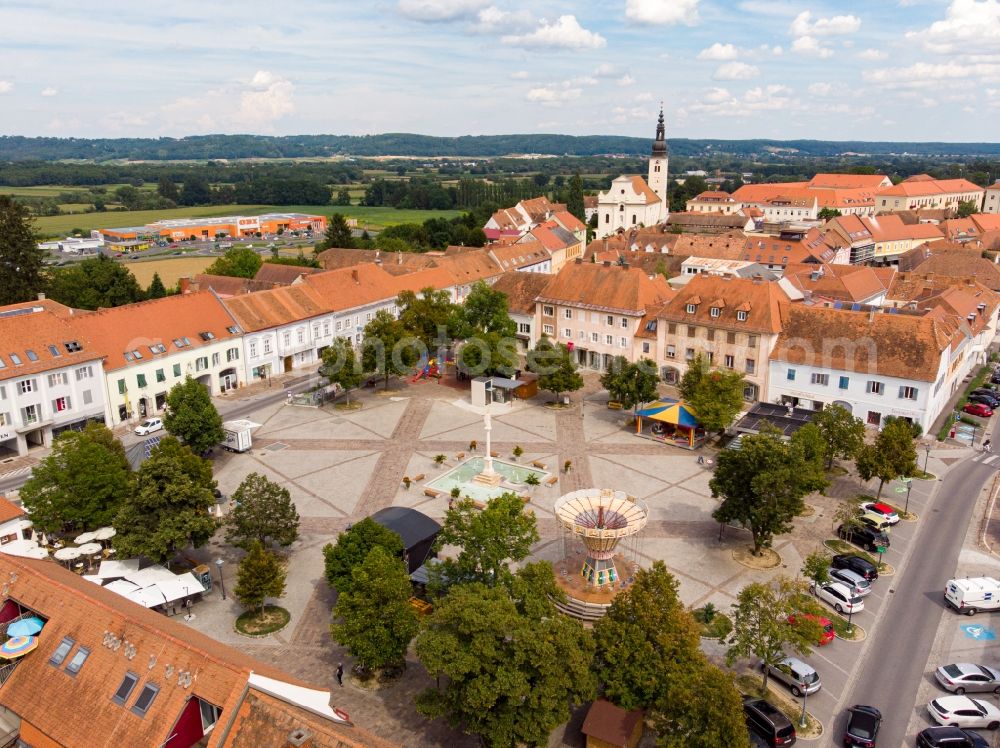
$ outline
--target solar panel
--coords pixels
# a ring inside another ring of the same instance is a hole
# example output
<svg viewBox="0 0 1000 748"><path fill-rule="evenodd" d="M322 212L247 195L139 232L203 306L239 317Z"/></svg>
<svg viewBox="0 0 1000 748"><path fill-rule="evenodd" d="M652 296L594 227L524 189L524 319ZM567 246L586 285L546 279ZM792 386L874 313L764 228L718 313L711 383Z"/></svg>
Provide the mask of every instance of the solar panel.
<svg viewBox="0 0 1000 748"><path fill-rule="evenodd" d="M162 437L157 436L146 439L143 445L143 453L145 459L149 459L151 455L152 450L159 445L161 438Z"/></svg>

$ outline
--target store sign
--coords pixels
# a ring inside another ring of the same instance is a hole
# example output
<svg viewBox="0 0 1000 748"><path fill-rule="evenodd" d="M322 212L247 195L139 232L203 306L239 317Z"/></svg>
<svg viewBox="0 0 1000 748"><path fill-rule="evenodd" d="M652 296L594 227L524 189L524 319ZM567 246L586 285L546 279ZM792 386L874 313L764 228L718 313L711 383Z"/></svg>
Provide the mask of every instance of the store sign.
<svg viewBox="0 0 1000 748"><path fill-rule="evenodd" d="M249 217L247 218L238 218L238 224L240 231L256 231L260 229L260 221L259 217Z"/></svg>

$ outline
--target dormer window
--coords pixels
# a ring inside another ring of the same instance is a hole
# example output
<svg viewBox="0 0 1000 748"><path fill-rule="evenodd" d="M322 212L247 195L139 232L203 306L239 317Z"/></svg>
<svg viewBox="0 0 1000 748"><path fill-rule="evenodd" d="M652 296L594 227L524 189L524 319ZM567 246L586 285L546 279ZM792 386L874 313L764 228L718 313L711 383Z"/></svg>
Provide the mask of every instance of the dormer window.
<svg viewBox="0 0 1000 748"><path fill-rule="evenodd" d="M690 303L686 305L686 312L689 314L693 314L695 313L697 309L697 305Z"/></svg>
<svg viewBox="0 0 1000 748"><path fill-rule="evenodd" d="M721 312L720 308L716 307L711 307L710 312L711 317L713 318L717 318L720 316Z"/></svg>
<svg viewBox="0 0 1000 748"><path fill-rule="evenodd" d="M748 312L744 311L738 311L737 314L737 320L742 322L747 320L748 316Z"/></svg>

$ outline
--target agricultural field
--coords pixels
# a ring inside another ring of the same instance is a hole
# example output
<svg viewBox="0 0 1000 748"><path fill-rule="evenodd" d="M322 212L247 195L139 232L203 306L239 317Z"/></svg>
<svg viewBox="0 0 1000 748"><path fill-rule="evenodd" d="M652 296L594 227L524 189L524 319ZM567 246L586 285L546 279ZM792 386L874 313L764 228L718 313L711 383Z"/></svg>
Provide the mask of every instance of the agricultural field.
<svg viewBox="0 0 1000 748"><path fill-rule="evenodd" d="M162 281L168 288L175 285L179 278L191 276L204 271L216 258L200 256L196 257L181 257L143 261L139 260L124 261L120 262L131 271L142 288L148 287L154 273L159 273Z"/></svg>

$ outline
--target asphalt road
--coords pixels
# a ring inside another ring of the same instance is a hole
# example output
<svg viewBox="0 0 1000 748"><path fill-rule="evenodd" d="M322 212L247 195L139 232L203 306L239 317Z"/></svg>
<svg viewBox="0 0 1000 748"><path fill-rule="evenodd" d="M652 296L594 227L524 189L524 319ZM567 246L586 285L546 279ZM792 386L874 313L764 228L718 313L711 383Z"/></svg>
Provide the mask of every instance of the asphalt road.
<svg viewBox="0 0 1000 748"><path fill-rule="evenodd" d="M907 746L905 736L932 645L943 615L956 616L942 601L945 582L954 575L974 507L983 486L996 472L995 466L965 460L948 473L925 514L918 523L919 529L914 539L915 549L901 573L878 583L890 583L893 591L886 614L878 624L865 650L866 661L862 664L846 707L856 703L876 706L883 712L884 722L877 743L886 746ZM845 725L845 718L842 713L835 722L832 737L838 744Z"/></svg>

